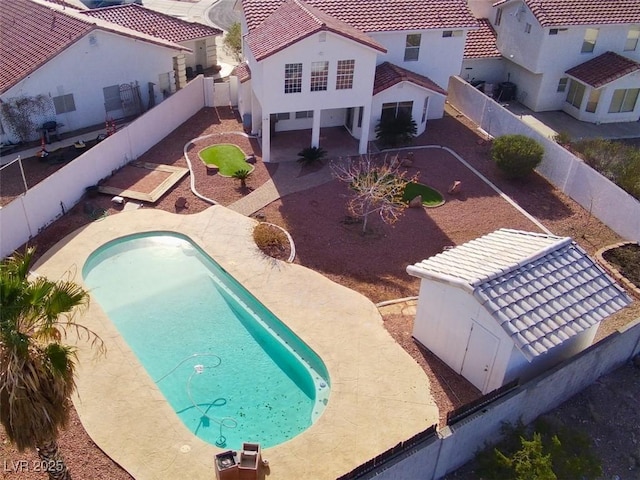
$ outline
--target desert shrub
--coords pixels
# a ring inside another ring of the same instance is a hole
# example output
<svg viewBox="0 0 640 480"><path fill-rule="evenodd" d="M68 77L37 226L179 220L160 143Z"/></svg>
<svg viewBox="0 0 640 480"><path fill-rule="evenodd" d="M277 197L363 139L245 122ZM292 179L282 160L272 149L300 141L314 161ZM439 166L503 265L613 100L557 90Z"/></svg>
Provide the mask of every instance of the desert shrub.
<svg viewBox="0 0 640 480"><path fill-rule="evenodd" d="M289 245L289 241L285 233L280 229L273 225L266 223L258 223L253 230L253 238L258 248L266 254L275 257L279 257L279 253L285 252Z"/></svg>
<svg viewBox="0 0 640 480"><path fill-rule="evenodd" d="M240 23L234 22L230 27L226 35L224 36L223 41L224 46L234 59L239 62L242 61L242 42L241 27Z"/></svg>
<svg viewBox="0 0 640 480"><path fill-rule="evenodd" d="M572 141L570 134L566 132L561 131L556 134L553 138L555 142L561 145L570 145Z"/></svg>
<svg viewBox="0 0 640 480"><path fill-rule="evenodd" d="M574 143L572 147L588 165L635 197L640 199L640 149L623 143L599 138L582 140Z"/></svg>
<svg viewBox="0 0 640 480"><path fill-rule="evenodd" d="M504 135L494 140L491 152L492 157L499 169L503 171L509 178L523 178L530 174L540 163L544 154L544 150L542 146L534 140L525 135Z"/></svg>
<svg viewBox="0 0 640 480"><path fill-rule="evenodd" d="M302 150L298 153L298 162L305 164L312 164L319 161L326 156L327 152L323 148L313 146L315 147L307 147Z"/></svg>
<svg viewBox="0 0 640 480"><path fill-rule="evenodd" d="M589 437L580 432L560 425L554 425L539 419L529 430L521 424L503 426L504 438L497 447L484 449L475 456L478 465L477 472L482 478L506 480L586 480L598 478L602 473L600 460L593 454Z"/></svg>
<svg viewBox="0 0 640 480"><path fill-rule="evenodd" d="M247 169L239 169L232 174L232 177L240 181L241 187L242 188L246 188L246 181L252 172L251 170Z"/></svg>
<svg viewBox="0 0 640 480"><path fill-rule="evenodd" d="M391 117L382 118L375 128L376 136L377 140L383 145L393 147L410 143L417 133L417 124L410 114L406 113L400 113L395 118Z"/></svg>

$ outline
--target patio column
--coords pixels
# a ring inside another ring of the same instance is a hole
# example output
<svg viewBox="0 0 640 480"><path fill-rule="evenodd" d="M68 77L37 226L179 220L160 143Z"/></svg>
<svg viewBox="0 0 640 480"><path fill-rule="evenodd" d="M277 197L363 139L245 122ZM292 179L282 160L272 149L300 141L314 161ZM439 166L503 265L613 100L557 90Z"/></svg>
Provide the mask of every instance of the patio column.
<svg viewBox="0 0 640 480"><path fill-rule="evenodd" d="M262 152L262 158L263 162L270 162L270 115L263 113L262 120L262 146L261 144Z"/></svg>
<svg viewBox="0 0 640 480"><path fill-rule="evenodd" d="M322 110L314 110L313 113L312 134L311 145L313 147L319 147L320 130L320 126L321 114Z"/></svg>
<svg viewBox="0 0 640 480"><path fill-rule="evenodd" d="M368 149L368 145L370 129L370 124L371 106L370 102L365 104L362 108L364 109L362 119L362 125L360 138L359 143L358 153L362 155L367 153Z"/></svg>

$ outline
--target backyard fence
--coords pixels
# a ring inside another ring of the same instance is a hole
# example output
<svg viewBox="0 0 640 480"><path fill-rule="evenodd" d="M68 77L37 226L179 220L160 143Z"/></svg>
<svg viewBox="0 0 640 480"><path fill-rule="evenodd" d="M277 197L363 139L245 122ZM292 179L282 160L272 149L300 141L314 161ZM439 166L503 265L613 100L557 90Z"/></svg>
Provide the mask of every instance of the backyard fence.
<svg viewBox="0 0 640 480"><path fill-rule="evenodd" d="M100 180L109 176L118 169L139 157L205 106L228 106L231 98L230 88L224 84L214 90L213 79L198 76L183 88L132 122L104 140L35 186L29 185L29 189L10 203L0 208L0 257L6 257L80 201L87 187L97 184Z"/></svg>
<svg viewBox="0 0 640 480"><path fill-rule="evenodd" d="M563 362L552 369L520 386L507 385L497 394L491 393L486 396L471 410L450 418L446 427L436 432L429 429L387 451L343 476L339 480L371 479L382 480L413 479L433 480L438 479L473 459L476 453L487 445L498 443L504 422L515 424L519 421L527 424L556 407L591 384L601 376L621 366L640 353L640 318L634 322L622 328L570 359Z"/></svg>
<svg viewBox="0 0 640 480"><path fill-rule="evenodd" d="M491 136L495 137L507 134L522 134L535 139L543 145L545 153L542 163L536 170L555 186L573 199L589 212L625 239L640 242L640 202L615 184L551 139L541 134L505 108L459 77L451 77L448 86L448 101L458 110L473 121L485 132Z"/></svg>

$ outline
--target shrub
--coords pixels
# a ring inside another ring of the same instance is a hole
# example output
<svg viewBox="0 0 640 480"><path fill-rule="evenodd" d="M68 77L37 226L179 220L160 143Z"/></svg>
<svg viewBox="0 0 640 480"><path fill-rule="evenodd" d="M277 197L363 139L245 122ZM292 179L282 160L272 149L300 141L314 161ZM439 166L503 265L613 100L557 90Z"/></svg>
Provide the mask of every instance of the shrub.
<svg viewBox="0 0 640 480"><path fill-rule="evenodd" d="M307 147L298 153L298 162L305 164L312 164L320 160L326 156L327 152L320 147Z"/></svg>
<svg viewBox="0 0 640 480"><path fill-rule="evenodd" d="M246 181L250 175L251 174L251 170L247 169L239 169L232 174L232 177L240 181L241 187L242 188L246 188Z"/></svg>
<svg viewBox="0 0 640 480"><path fill-rule="evenodd" d="M417 124L410 114L406 113L400 113L395 118L391 117L383 117L375 127L376 137L379 142L383 145L393 147L410 143L417 133Z"/></svg>
<svg viewBox="0 0 640 480"><path fill-rule="evenodd" d="M273 257L280 258L287 249L289 241L285 233L280 229L268 223L259 223L254 227L253 234L253 238L258 248L266 254Z"/></svg>
<svg viewBox="0 0 640 480"><path fill-rule="evenodd" d="M572 140L570 134L566 132L562 131L556 134L553 138L555 142L561 145L570 145Z"/></svg>
<svg viewBox="0 0 640 480"><path fill-rule="evenodd" d="M499 169L503 171L509 178L523 178L530 174L540 163L544 154L544 150L542 146L532 139L523 135L504 135L494 140L491 152L492 157Z"/></svg>

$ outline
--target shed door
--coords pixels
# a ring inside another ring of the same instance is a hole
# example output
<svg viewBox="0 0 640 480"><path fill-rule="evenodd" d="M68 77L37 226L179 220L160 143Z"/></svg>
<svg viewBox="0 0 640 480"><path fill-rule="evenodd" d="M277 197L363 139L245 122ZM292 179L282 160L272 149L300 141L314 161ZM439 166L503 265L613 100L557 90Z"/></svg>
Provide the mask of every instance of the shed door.
<svg viewBox="0 0 640 480"><path fill-rule="evenodd" d="M489 377L498 348L499 344L499 340L495 336L475 322L473 322L462 365L461 374L484 393L485 386Z"/></svg>

